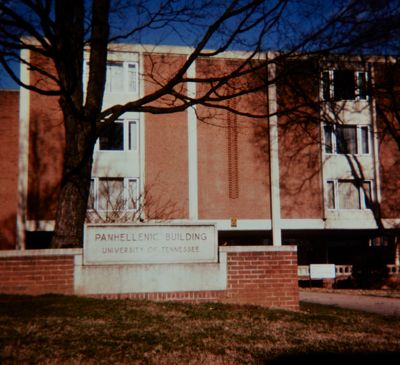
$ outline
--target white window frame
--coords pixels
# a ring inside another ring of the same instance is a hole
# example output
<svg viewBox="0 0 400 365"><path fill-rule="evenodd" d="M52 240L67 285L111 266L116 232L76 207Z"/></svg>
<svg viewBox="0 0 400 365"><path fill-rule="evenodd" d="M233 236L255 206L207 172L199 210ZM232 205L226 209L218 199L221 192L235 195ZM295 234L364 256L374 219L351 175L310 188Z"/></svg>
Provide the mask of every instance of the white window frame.
<svg viewBox="0 0 400 365"><path fill-rule="evenodd" d="M127 61L111 60L107 60L107 67L111 64L116 63L122 63L122 86L121 90L111 91L113 90L107 90L109 84L107 82L107 77L108 75L107 68L106 69L107 74L106 73L105 95L132 94L138 94L139 90L139 66L138 62ZM86 88L88 80L89 74L89 62L84 62L84 84ZM133 79L130 78L130 68L134 68L136 70L134 74ZM133 84L134 88L130 91L130 85Z"/></svg>
<svg viewBox="0 0 400 365"><path fill-rule="evenodd" d="M119 179L123 180L123 193L122 191L124 207L123 207L122 211L131 212L138 211L140 202L139 201L140 196L139 193L140 186L139 182L139 178L135 177L117 177L92 177L91 180L90 195L93 191L93 196L89 195L88 211L96 211L101 212L112 211L112 209L103 209L99 207L99 196L100 180L113 179ZM129 186L131 182L135 182L136 188L134 192L135 194L132 200L129 194L130 192ZM131 207L129 202L135 201L135 205ZM93 198L93 204L91 207L89 203Z"/></svg>
<svg viewBox="0 0 400 365"><path fill-rule="evenodd" d="M329 211L360 211L371 210L370 206L374 203L374 185L373 180L364 180L358 189L359 208L340 208L339 184L345 182L354 182L354 179L329 179L325 181L325 196L324 200L325 208ZM369 185L370 200L370 204L368 207L367 200L367 195L363 187L364 183ZM333 194L333 207L329 207L329 201L331 201L332 196L328 196L329 191L330 191L329 187L330 183L333 188L332 192Z"/></svg>
<svg viewBox="0 0 400 365"><path fill-rule="evenodd" d="M367 156L371 155L372 150L371 126L366 124L343 124L337 125L323 124L323 151L325 155L352 155L354 154L347 154L339 153L337 150L338 143L337 142L337 135L336 131L338 127L352 127L356 128L356 152L354 155L360 155ZM328 142L326 138L326 133L325 131L327 127L331 128L330 138L331 142L331 152L327 152ZM366 127L367 131L367 142L368 152L364 152L363 149L364 142L363 131Z"/></svg>
<svg viewBox="0 0 400 365"><path fill-rule="evenodd" d="M320 96L321 100L326 101L358 101L363 100L368 101L370 96L368 92L369 74L367 71L361 70L353 70L354 77L355 93L355 99L339 100L335 100L334 75L334 71L341 71L337 69L330 69L322 71L321 75L320 88ZM324 80L324 74L328 74L329 86L329 97L327 100L324 96L324 87L325 89ZM361 97L361 90L360 86L361 82L361 75L365 75L366 90L365 97Z"/></svg>
<svg viewBox="0 0 400 365"><path fill-rule="evenodd" d="M112 150L100 149L100 137L97 141L96 145L95 150L101 152L113 153L117 152L135 152L139 151L139 120L132 118L125 119L119 119L113 122L116 123L123 123L123 148L120 150ZM135 125L135 132L133 136L131 133L131 126Z"/></svg>

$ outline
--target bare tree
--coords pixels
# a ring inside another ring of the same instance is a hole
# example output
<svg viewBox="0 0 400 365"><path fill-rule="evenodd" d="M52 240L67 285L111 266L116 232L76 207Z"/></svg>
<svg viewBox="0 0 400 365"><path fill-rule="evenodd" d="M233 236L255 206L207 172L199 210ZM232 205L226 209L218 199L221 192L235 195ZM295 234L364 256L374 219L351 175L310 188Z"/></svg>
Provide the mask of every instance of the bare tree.
<svg viewBox="0 0 400 365"><path fill-rule="evenodd" d="M154 198L153 190L155 185L146 185L143 191L139 193L137 184L124 187L122 178L114 178L104 177L100 179L101 185L97 190L91 189L91 193L89 197L88 208L86 218L86 222L91 223L135 223L167 221L175 217L180 214L182 209L177 202L170 199L163 201Z"/></svg>
<svg viewBox="0 0 400 365"><path fill-rule="evenodd" d="M295 57L300 52L310 54L349 50L358 51L375 47L384 39L391 40L394 32L399 31L397 1L374 2L340 1L331 3L329 8L321 1L302 2L285 0L234 0L229 2L164 0L160 2L119 0L111 3L107 0L86 1L48 0L27 0L11 1L3 0L0 4L0 61L6 71L23 87L43 95L57 96L64 117L65 139L64 164L52 247L82 246L82 229L88 201L94 147L97 139L106 133L107 127L123 114L130 111L160 114L178 112L199 104L207 107L222 108L241 115L264 118L269 116L268 112L255 114L227 102L238 97L265 91L266 65ZM148 33L156 35L161 42L165 34L172 34L183 43L190 43L192 50L185 61L178 65L172 77L166 79L153 74L154 89L139 99L104 109L102 105L105 87L107 54L112 42L125 41L142 42ZM228 69L192 78L188 76L188 69L200 58L216 58L226 51L236 48L247 52L241 60ZM12 61L22 62L45 81L34 84L25 83L13 72ZM54 70L25 58L20 50L28 50L39 59L52 60ZM85 91L83 83L84 50L89 52L89 73ZM266 60L263 51L277 45L286 52ZM186 90L187 83L198 83L202 92L197 95L189 95ZM128 22L130 27L123 27Z"/></svg>

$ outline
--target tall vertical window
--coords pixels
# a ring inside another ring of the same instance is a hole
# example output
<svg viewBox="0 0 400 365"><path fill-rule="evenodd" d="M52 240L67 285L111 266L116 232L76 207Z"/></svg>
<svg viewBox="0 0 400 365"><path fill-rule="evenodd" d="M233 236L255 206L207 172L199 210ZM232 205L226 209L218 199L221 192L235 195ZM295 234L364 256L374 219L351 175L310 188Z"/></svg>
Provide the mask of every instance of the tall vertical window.
<svg viewBox="0 0 400 365"><path fill-rule="evenodd" d="M323 100L331 100L331 97L332 93L331 88L333 85L331 81L331 76L329 71L326 71L322 73L322 92Z"/></svg>
<svg viewBox="0 0 400 365"><path fill-rule="evenodd" d="M137 150L138 136L138 130L137 121L128 121L128 149L131 150Z"/></svg>
<svg viewBox="0 0 400 365"><path fill-rule="evenodd" d="M124 67L123 62L107 62L107 66L106 69L107 73L106 76L106 80L105 91L108 92L120 92L124 91L123 85L124 81Z"/></svg>
<svg viewBox="0 0 400 365"><path fill-rule="evenodd" d="M127 88L128 92L137 92L138 90L137 85L138 77L137 64L135 63L128 63L127 66Z"/></svg>
<svg viewBox="0 0 400 365"><path fill-rule="evenodd" d="M327 187L326 192L326 205L328 209L335 209L336 207L335 199L336 201L335 194L335 190L334 181L327 181L326 186Z"/></svg>
<svg viewBox="0 0 400 365"><path fill-rule="evenodd" d="M341 180L327 180L325 186L325 204L327 209L334 210L352 210L371 209L373 204L372 181Z"/></svg>
<svg viewBox="0 0 400 365"><path fill-rule="evenodd" d="M137 151L138 147L138 121L134 120L118 120L108 126L106 129L103 136L99 137L99 151Z"/></svg>
<svg viewBox="0 0 400 365"><path fill-rule="evenodd" d="M88 208L89 210L93 210L95 207L95 180L93 179L91 179L90 184L89 196L88 203Z"/></svg>
<svg viewBox="0 0 400 365"><path fill-rule="evenodd" d="M324 127L324 140L325 152L331 154L334 152L333 139L333 133L334 131L333 126L327 125L325 126Z"/></svg>
<svg viewBox="0 0 400 365"><path fill-rule="evenodd" d="M361 148L361 153L364 154L369 154L370 152L370 150L369 143L370 145L369 129L367 126L363 126L361 127L360 128L360 132L361 144L360 142Z"/></svg>
<svg viewBox="0 0 400 365"><path fill-rule="evenodd" d="M357 75L357 85L358 97L363 100L367 99L368 93L368 74L365 72L358 72Z"/></svg>
<svg viewBox="0 0 400 365"><path fill-rule="evenodd" d="M370 154L370 126L346 125L324 125L324 151L328 154L351 154L353 155Z"/></svg>
<svg viewBox="0 0 400 365"><path fill-rule="evenodd" d="M350 70L331 70L322 72L321 77L321 95L323 100L327 101L336 100L334 101L347 100L364 100L368 98L368 72L361 72Z"/></svg>
<svg viewBox="0 0 400 365"><path fill-rule="evenodd" d="M369 209L371 209L373 206L372 195L372 185L371 181L366 181L362 183L362 197L364 201L364 208Z"/></svg>
<svg viewBox="0 0 400 365"><path fill-rule="evenodd" d="M127 184L127 209L130 210L136 210L138 205L138 180L136 179L128 179Z"/></svg>

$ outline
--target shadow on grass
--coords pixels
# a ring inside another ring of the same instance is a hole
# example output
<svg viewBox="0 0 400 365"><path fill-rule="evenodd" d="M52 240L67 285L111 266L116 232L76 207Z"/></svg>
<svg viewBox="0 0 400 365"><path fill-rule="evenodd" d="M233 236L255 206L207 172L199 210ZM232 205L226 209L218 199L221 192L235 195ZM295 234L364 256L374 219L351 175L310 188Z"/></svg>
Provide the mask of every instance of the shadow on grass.
<svg viewBox="0 0 400 365"><path fill-rule="evenodd" d="M294 353L282 355L272 359L263 359L260 363L267 365L297 365L301 364L314 365L349 365L374 363L377 364L400 364L400 353L396 352L385 352L381 353L377 352L365 353L344 353L322 352L312 352L310 353Z"/></svg>

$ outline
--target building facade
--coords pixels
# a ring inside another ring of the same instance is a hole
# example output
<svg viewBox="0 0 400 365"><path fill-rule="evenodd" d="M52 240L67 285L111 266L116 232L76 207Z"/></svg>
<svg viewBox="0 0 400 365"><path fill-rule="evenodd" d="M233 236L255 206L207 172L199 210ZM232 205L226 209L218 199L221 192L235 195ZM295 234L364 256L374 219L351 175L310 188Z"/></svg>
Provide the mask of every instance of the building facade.
<svg viewBox="0 0 400 365"><path fill-rule="evenodd" d="M247 95L226 102L247 113L238 114L222 109L197 106L174 114L126 113L109 128L107 135L98 139L95 151L87 219L91 222L212 222L217 224L219 245L273 245L298 244L299 263L351 263L356 256L374 246L379 246L388 261L398 260L398 242L400 234L400 150L388 127L387 116L394 124L395 113L382 111L390 102L385 94L371 92L378 83L385 84L388 75L386 59L321 60L304 57L280 62L270 62L265 71L265 90L251 96ZM0 215L2 231L0 249L48 248L54 224L58 188L61 177L64 140L63 135L62 115L56 97L43 96L21 88L19 93L2 91L0 152L3 175L0 192L5 203ZM103 108L147 95L172 75L188 56L190 50L183 47L149 47L130 45L118 45L110 52L107 67L107 80ZM199 58L188 71L191 77L203 76L229 68L246 56L233 52L214 59ZM35 73L21 65L21 79L32 85L45 82ZM202 85L191 83L187 85L187 94L200 95ZM30 53L32 62L49 62ZM266 60L274 58L274 53L264 55ZM267 119L254 116L269 114ZM84 64L84 79L88 73Z"/></svg>

